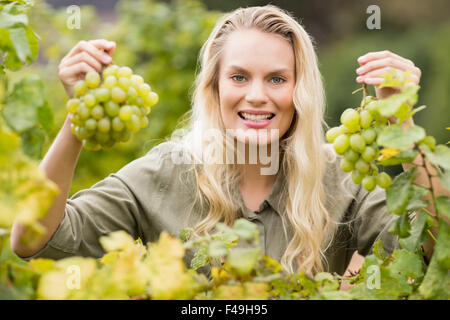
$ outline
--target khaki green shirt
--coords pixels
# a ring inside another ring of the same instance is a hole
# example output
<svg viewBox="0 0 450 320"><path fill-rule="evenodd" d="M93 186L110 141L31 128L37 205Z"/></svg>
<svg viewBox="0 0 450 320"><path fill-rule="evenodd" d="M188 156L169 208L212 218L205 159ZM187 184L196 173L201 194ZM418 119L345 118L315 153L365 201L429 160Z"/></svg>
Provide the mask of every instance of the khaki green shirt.
<svg viewBox="0 0 450 320"><path fill-rule="evenodd" d="M194 202L194 184L193 173L186 170L187 166L182 164L175 164L170 154L175 145L170 142L165 142L150 150L145 156L133 161L88 189L77 192L67 202L64 217L51 239L43 249L31 258L43 257L57 259L75 255L101 257L104 252L98 241L99 237L118 230L124 230L136 238L140 237L144 243L156 241L162 231L167 231L177 237L182 229L189 226L186 217ZM387 213L385 199L385 190L377 188L370 193L360 186L353 183L349 173L343 173L339 167L340 155L334 161L329 162L324 180L326 196L326 206L334 220L341 223L337 229L334 240L325 253L328 263L327 271L343 274L353 254L356 250L362 255L370 254L374 241L381 237L386 252L391 252L398 247L398 238L386 232L395 217ZM281 216L285 209L284 193L280 191L285 183L284 172L280 170L272 191L256 212L246 208L238 191L237 197L242 209L238 215L256 223L260 231L260 243L264 253L279 261L283 254L292 235L291 228L287 225L288 235L284 234ZM325 144L326 151L334 153L330 144ZM188 264L191 257L187 256L185 260Z"/></svg>

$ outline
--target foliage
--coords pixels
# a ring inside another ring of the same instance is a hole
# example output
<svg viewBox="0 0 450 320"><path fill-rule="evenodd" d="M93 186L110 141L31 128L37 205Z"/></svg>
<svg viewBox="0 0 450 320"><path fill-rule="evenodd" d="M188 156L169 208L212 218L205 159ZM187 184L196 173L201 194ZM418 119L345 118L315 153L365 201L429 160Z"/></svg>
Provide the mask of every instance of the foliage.
<svg viewBox="0 0 450 320"><path fill-rule="evenodd" d="M7 80L11 75L8 71L0 80L0 183L0 231L0 298L5 299L449 299L450 237L450 198L445 195L437 195L433 187L417 186L414 182L420 168L424 170L431 181L432 173L427 165L412 163L418 154L429 162L441 184L449 189L450 151L447 146L438 143L419 126L404 130L401 124L416 112L412 107L418 100L417 90L406 87L397 95L375 102L372 108L385 118L396 115L398 122L380 129L376 143L383 147L377 165L387 166L410 163L412 167L395 177L385 193L388 211L398 216L390 231L399 236L400 248L387 256L380 241L375 243L371 254L365 257L364 265L358 274L348 277L323 272L312 276L301 273L287 275L277 261L261 253L257 226L246 220L236 220L233 226L217 224L214 234L197 238L189 228L182 231L179 240L163 231L157 242L144 245L121 230L98 239L107 253L100 259L73 257L59 260L37 259L25 262L10 252L9 229L15 219L27 225L33 237L42 232L42 228L37 222L48 210L57 192L56 186L44 177L31 157L39 157L40 149L33 149L44 137L28 131L50 132L51 112L46 103L42 82L37 77L27 77L10 85ZM187 68L195 66L195 55L180 54L176 49L194 51L202 41L190 36L215 22L213 16L195 2L181 2L177 4L186 11L171 11L169 5L153 2L138 1L140 7L121 7L132 19L138 19L139 10L147 9L155 15L153 20L130 24L143 33L136 39L122 35L122 41L129 41L129 56L117 57L127 64L138 64L148 74L151 82L160 84L161 100L174 103L180 112L185 108L179 96L165 99L170 93L188 91L185 80L173 83L175 76L165 83L155 79L163 70L187 77L192 75ZM32 3L28 1L0 1L0 32L9 32L9 38L1 38L2 69L16 70L34 59L33 39L22 36L30 33L25 13ZM150 29L163 33L178 29L180 23L186 34L176 41L143 41ZM434 251L429 263L425 260L422 246L426 241L434 241ZM180 18L187 12L198 15L199 25ZM194 256L189 269L184 263L183 258L187 251L194 251ZM400 79L387 77L384 86L404 85ZM195 270L209 266L211 273L209 279ZM347 291L338 290L344 281L354 285ZM411 212L418 214L412 223L408 217ZM435 226L439 231L436 240L431 232ZM427 209L431 203L435 209L436 217ZM154 54L152 65L148 64L149 53ZM154 130L163 132L166 128L155 126ZM169 110L170 106L157 110Z"/></svg>

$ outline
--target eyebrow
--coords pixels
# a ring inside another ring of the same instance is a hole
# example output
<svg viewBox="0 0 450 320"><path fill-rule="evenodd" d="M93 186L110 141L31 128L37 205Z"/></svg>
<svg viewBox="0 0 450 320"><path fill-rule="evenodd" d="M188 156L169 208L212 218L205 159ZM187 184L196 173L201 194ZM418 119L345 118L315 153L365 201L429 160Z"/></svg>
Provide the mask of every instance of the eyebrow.
<svg viewBox="0 0 450 320"><path fill-rule="evenodd" d="M228 67L228 71L234 70L245 73L249 73L246 69L240 66L236 65L232 65ZM285 73L290 73L290 70L287 68L280 68L269 72L270 75L274 74Z"/></svg>

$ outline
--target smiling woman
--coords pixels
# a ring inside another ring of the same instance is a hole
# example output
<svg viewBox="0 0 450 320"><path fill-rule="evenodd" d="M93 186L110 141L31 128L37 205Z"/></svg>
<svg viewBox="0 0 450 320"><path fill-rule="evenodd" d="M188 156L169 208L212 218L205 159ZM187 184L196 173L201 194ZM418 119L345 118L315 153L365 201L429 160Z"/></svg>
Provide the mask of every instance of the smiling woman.
<svg viewBox="0 0 450 320"><path fill-rule="evenodd" d="M287 272L304 271L311 275L324 270L343 274L355 252L365 255L369 253L376 239L382 239L386 251L391 252L397 245L397 239L386 231L393 218L387 214L384 191L378 187L370 194L352 181L339 167L339 161L330 145L325 143L323 128L325 103L323 85L312 40L300 24L288 13L271 5L236 10L223 16L218 22L199 53L200 67L196 80L191 112L188 125L174 134L171 140L154 148L145 156L132 162L116 173L67 199L73 173L82 146L71 132L68 119L40 166L62 191L42 223L48 230L41 243L34 247L23 246L20 241L26 230L16 224L12 236L13 250L22 257L43 257L60 258L73 255L101 257L104 252L98 240L100 236L118 230L124 230L144 242L155 241L164 230L176 235L185 227L193 227L197 236L213 232L217 221L232 225L236 219L243 217L256 223L260 231L262 252L280 261ZM73 92L73 80L111 57L116 45L105 40L81 41L68 55L60 66L60 77L68 93ZM269 164L261 160L261 149L270 145L270 160L277 162L278 171L263 175L262 169ZM181 150L195 161L180 163L174 161L174 155ZM253 144L257 146L256 161L247 152ZM242 144L246 155L241 160ZM204 162L205 149L209 159Z"/></svg>

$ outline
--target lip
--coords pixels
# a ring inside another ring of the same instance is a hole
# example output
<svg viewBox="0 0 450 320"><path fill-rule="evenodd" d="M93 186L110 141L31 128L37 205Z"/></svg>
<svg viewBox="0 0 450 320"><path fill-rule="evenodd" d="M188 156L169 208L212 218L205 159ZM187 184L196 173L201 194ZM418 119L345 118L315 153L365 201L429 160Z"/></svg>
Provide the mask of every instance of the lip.
<svg viewBox="0 0 450 320"><path fill-rule="evenodd" d="M252 128L258 128L256 129L263 128L269 126L273 118L271 119L259 121L245 120L240 118L247 127Z"/></svg>

